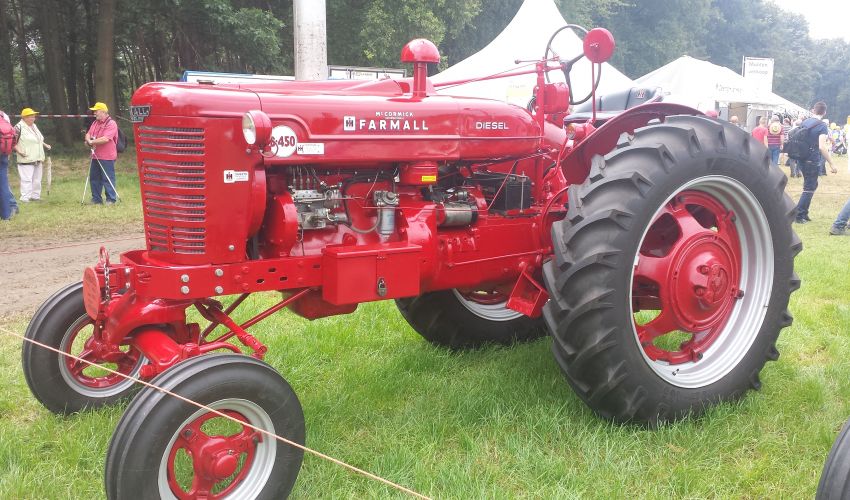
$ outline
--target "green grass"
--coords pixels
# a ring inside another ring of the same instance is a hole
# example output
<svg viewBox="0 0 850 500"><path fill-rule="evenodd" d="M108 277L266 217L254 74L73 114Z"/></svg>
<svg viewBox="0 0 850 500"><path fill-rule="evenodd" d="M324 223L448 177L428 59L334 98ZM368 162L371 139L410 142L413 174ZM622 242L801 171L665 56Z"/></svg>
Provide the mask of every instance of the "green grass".
<svg viewBox="0 0 850 500"><path fill-rule="evenodd" d="M82 241L103 236L120 235L143 230L141 221L142 217L135 154L129 150L120 155L116 163L116 185L121 201L113 206L91 205L90 185L83 204L80 203L85 185L90 161L87 156L65 154L52 157L53 182L49 195L47 191L47 171L42 176L42 203L19 203L20 213L10 221L0 221L0 241L26 242L31 239L65 241ZM9 169L9 181L15 196L19 197L19 178L16 167L13 163Z"/></svg>
<svg viewBox="0 0 850 500"><path fill-rule="evenodd" d="M428 345L409 328L390 302L363 304L355 314L308 322L284 311L251 329L270 347L266 360L284 375L301 399L307 420L308 446L437 498L602 498L621 497L666 498L812 498L825 457L840 426L850 414L850 238L827 237L829 224L850 193L850 176L843 161L840 175L825 178L813 204L812 223L796 228L806 247L795 263L804 286L792 296L791 310L796 320L779 338L780 359L762 371L763 389L736 403L719 405L703 416L651 430L610 424L595 417L569 388L551 356L549 339L515 347L453 353ZM103 466L110 435L122 413L120 407L62 418L51 415L30 396L20 369L20 342L0 334L0 498L102 498ZM307 455L293 495L297 498L366 498L402 496L389 488ZM275 294L257 294L239 309L241 319L279 299ZM23 333L27 318L18 317L2 326ZM788 191L799 194L801 180L791 179Z"/></svg>

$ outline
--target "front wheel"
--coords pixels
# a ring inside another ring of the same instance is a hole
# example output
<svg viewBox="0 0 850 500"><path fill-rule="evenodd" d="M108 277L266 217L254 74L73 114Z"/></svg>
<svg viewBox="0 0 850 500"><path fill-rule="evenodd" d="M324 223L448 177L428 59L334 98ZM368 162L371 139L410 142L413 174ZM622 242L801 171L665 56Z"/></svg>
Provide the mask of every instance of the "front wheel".
<svg viewBox="0 0 850 500"><path fill-rule="evenodd" d="M106 494L109 499L137 498L142 499L246 498L275 499L287 497L295 483L303 457L302 450L254 429L258 428L301 445L305 442L304 418L300 402L288 383L272 368L263 362L240 355L225 354L198 357L182 362L153 380L153 384L233 418L228 419L149 387L140 391L127 408L112 437L107 454L105 473Z"/></svg>
<svg viewBox="0 0 850 500"><path fill-rule="evenodd" d="M68 414L87 408L95 408L112 404L130 395L135 389L133 381L101 369L105 367L128 376L137 376L145 359L138 350L130 346L122 346L117 350L107 350L100 343L94 322L87 314L84 307L82 282L78 282L65 287L47 299L34 315L28 326L25 337L94 363L94 366L67 357L30 342L25 342L22 351L22 363L26 381L35 397L50 411L60 414Z"/></svg>
<svg viewBox="0 0 850 500"><path fill-rule="evenodd" d="M540 319L533 319L506 307L507 297L504 292L496 290L460 290L455 289L425 293L417 297L395 300L404 319L425 339L436 345L453 349L475 348L488 344L508 345L517 342L534 340L546 334L546 330Z"/></svg>
<svg viewBox="0 0 850 500"><path fill-rule="evenodd" d="M786 309L791 292L800 284L793 271L793 257L802 247L791 227L795 206L784 192L786 177L776 168L770 167L768 151L745 133L728 124L700 117L680 116L635 131L634 139L622 142L612 153L594 160L589 177L583 184L570 186L568 217L552 226L555 258L544 266L544 279L552 297L543 313L554 339L553 353L576 392L597 414L613 420L655 423L696 414L715 402L737 398L751 388L760 388L759 373L767 361L779 357L775 344L780 330L792 322Z"/></svg>

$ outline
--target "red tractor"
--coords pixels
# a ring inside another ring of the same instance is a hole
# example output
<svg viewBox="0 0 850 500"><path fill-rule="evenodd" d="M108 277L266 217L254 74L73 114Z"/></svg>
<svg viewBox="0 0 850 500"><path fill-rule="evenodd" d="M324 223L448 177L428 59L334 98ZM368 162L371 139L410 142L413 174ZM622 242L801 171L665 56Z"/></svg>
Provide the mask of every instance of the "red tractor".
<svg viewBox="0 0 850 500"><path fill-rule="evenodd" d="M564 72L568 83L572 65L583 55L599 70L614 50L614 40L605 29L584 33L584 53L568 61L547 55L526 69L494 75L537 74L537 85L528 109L490 100L436 94L426 66L440 60L434 44L415 39L402 50L401 61L414 64L413 78L400 80L293 82L240 85L149 83L134 92L132 106L147 248L122 254L116 264L103 251L98 263L84 271L83 281L63 288L43 304L28 326L27 337L158 385L251 425L299 443L306 439L302 409L291 387L262 359L267 347L246 330L283 307L308 319L354 312L360 302L394 299L410 326L433 344L456 349L529 340L551 334L554 357L577 394L601 417L618 422L658 423L699 413L708 406L759 388L759 373L767 360L776 360L778 331L789 325L788 296L799 284L792 261L802 245L790 227L795 206L783 191L787 177L771 166L767 150L739 128L686 107L656 101L640 89L625 97L648 101L627 110L610 109L617 97L588 95L585 113L567 84L548 82L549 71ZM220 416L145 387L131 401L112 438L105 467L108 498L282 497L290 492L300 467L302 451L245 427L234 435L216 435L204 425ZM114 403L134 392L133 382L25 343L22 364L32 393L51 411L63 414ZM230 315L250 293L281 291L280 303L238 325ZM175 458L180 451L191 457L190 479L179 479ZM206 328L186 318L190 307L206 320ZM213 297L238 295L227 308Z"/></svg>

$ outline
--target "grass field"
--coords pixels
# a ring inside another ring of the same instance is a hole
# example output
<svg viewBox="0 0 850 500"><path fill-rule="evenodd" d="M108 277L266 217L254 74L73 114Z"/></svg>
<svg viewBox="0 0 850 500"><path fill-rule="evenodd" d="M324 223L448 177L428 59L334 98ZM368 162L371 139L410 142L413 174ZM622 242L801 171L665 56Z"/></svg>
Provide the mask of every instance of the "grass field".
<svg viewBox="0 0 850 500"><path fill-rule="evenodd" d="M845 159L839 160L840 175L824 177L813 202L812 223L796 228L805 245L795 264L803 283L790 302L795 321L779 338L781 357L762 372L763 389L736 403L717 406L698 419L686 420L654 430L613 425L596 418L570 390L552 358L548 339L521 346L454 353L430 346L409 328L390 302L363 304L355 314L309 322L285 311L258 325L255 332L271 348L266 359L288 379L300 398L307 418L308 446L436 498L715 498L812 498L825 457L839 428L850 411L850 237L829 237L826 230L850 192L850 178ZM106 447L123 408L103 410L62 418L51 415L31 397L20 369L20 341L0 335L0 498L101 498ZM42 215L27 213L0 228L0 237L75 239L92 225L139 228L138 194L128 161L119 171L119 188L127 201L112 211L99 207L79 207L83 171L64 167ZM400 496L392 490L308 455L293 493L294 498L370 498ZM256 295L242 310L242 317L276 300L276 295ZM0 321L0 326L22 333L29 318L21 316ZM799 179L789 180L788 191L796 198L802 186ZM69 166L85 161L67 159Z"/></svg>
<svg viewBox="0 0 850 500"><path fill-rule="evenodd" d="M0 224L0 238L25 241L29 239L67 241L87 240L101 236L124 234L130 231L142 231L142 214L138 184L138 176L134 154L128 149L127 153L122 154L116 163L116 187L121 201L113 206L90 205L91 191L89 186L83 199L83 194L90 160L86 156L64 154L52 157L52 184L49 194L47 190L47 173L45 168L42 183L42 202L38 204L19 204L21 212L12 222ZM15 167L10 164L9 179L14 195L19 196L19 178Z"/></svg>

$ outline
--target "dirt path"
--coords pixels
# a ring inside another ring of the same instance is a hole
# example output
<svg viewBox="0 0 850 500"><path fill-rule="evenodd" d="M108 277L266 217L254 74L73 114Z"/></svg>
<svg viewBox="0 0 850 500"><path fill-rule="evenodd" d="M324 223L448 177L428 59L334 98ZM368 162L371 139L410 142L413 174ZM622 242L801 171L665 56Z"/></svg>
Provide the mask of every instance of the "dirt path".
<svg viewBox="0 0 850 500"><path fill-rule="evenodd" d="M59 242L46 240L6 241L0 246L0 280L4 293L0 295L0 318L16 315L31 315L44 300L64 285L80 280L84 268L97 262L98 250L104 244L109 251L112 260L116 260L120 252L144 247L144 233L137 232L128 234L106 236L101 239L75 242Z"/></svg>

